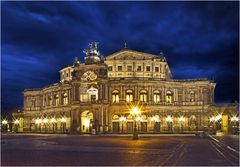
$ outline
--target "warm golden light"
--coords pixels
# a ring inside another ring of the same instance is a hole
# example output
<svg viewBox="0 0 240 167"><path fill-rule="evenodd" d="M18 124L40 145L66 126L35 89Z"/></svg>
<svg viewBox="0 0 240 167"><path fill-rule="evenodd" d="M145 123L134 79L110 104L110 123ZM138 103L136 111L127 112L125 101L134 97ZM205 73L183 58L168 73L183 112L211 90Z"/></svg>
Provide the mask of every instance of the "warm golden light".
<svg viewBox="0 0 240 167"><path fill-rule="evenodd" d="M89 127L90 123L90 120L88 119L84 119L83 124L85 127Z"/></svg>
<svg viewBox="0 0 240 167"><path fill-rule="evenodd" d="M211 122L215 121L215 117L214 116L210 118L210 122Z"/></svg>
<svg viewBox="0 0 240 167"><path fill-rule="evenodd" d="M62 124L63 123L67 122L66 121L66 120L63 116L61 119Z"/></svg>
<svg viewBox="0 0 240 167"><path fill-rule="evenodd" d="M142 118L138 116L139 117L137 117L134 119L138 122L141 122L142 120Z"/></svg>
<svg viewBox="0 0 240 167"><path fill-rule="evenodd" d="M48 119L46 118L44 118L43 122L46 123L48 123Z"/></svg>
<svg viewBox="0 0 240 167"><path fill-rule="evenodd" d="M171 116L168 116L165 118L166 122L173 122L173 118L172 120Z"/></svg>
<svg viewBox="0 0 240 167"><path fill-rule="evenodd" d="M222 117L223 116L219 114L219 116L218 114L215 118L215 121L217 121L221 119Z"/></svg>
<svg viewBox="0 0 240 167"><path fill-rule="evenodd" d="M3 120L2 123L3 124L5 125L9 122L7 120Z"/></svg>
<svg viewBox="0 0 240 167"><path fill-rule="evenodd" d="M16 119L14 122L14 124L19 124L19 120Z"/></svg>
<svg viewBox="0 0 240 167"><path fill-rule="evenodd" d="M160 122L159 117L160 116L156 115L152 117L151 116L151 121L156 122Z"/></svg>
<svg viewBox="0 0 240 167"><path fill-rule="evenodd" d="M56 119L55 118L51 118L50 122L52 123L56 123Z"/></svg>
<svg viewBox="0 0 240 167"><path fill-rule="evenodd" d="M122 122L126 121L126 117L122 116L119 118L120 123L121 122Z"/></svg>
<svg viewBox="0 0 240 167"><path fill-rule="evenodd" d="M178 122L185 122L185 118L182 116L181 117L180 116L178 120L180 121Z"/></svg>
<svg viewBox="0 0 240 167"><path fill-rule="evenodd" d="M238 117L235 116L230 119L232 121L230 122L235 122L239 121Z"/></svg>
<svg viewBox="0 0 240 167"><path fill-rule="evenodd" d="M139 115L141 112L139 108L138 107L134 107L130 110L130 114L133 115Z"/></svg>

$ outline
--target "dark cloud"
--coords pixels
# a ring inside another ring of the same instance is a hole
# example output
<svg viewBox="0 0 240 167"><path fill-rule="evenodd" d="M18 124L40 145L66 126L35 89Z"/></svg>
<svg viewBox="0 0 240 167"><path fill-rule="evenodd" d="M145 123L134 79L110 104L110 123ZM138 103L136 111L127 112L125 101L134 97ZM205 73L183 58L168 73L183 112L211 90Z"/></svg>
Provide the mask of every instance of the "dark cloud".
<svg viewBox="0 0 240 167"><path fill-rule="evenodd" d="M219 102L231 101L233 99L238 99L238 94L239 74L238 70L239 66L238 50L239 46L239 2L159 2L154 2L1 2L1 9L2 71L1 75L2 81L2 108L21 106L23 102L22 93L24 88L40 87L59 81L58 71L64 66L72 64L74 57L79 56L83 62L83 55L82 50L87 47L88 43L92 41L100 41L100 50L105 56L123 48L123 43L127 42L130 49L157 54L162 50L165 54L168 62L175 78L184 78L209 77L213 74L217 83L216 92L216 101Z"/></svg>

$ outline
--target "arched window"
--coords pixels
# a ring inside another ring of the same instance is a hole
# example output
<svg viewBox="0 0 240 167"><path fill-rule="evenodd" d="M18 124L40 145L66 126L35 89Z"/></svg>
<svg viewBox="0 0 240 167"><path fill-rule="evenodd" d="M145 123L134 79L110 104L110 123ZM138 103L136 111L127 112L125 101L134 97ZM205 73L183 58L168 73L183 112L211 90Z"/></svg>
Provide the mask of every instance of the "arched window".
<svg viewBox="0 0 240 167"><path fill-rule="evenodd" d="M87 92L89 96L90 101L94 102L94 101L98 100L98 89L97 89L92 86L87 90Z"/></svg>
<svg viewBox="0 0 240 167"><path fill-rule="evenodd" d="M160 101L160 91L156 90L155 90L153 94L153 97L154 103L159 103Z"/></svg>
<svg viewBox="0 0 240 167"><path fill-rule="evenodd" d="M112 93L112 102L114 103L118 103L119 101L119 91L118 90L114 90Z"/></svg>
<svg viewBox="0 0 240 167"><path fill-rule="evenodd" d="M141 90L140 93L140 101L142 102L146 102L147 100L147 91L145 90Z"/></svg>
<svg viewBox="0 0 240 167"><path fill-rule="evenodd" d="M171 91L167 91L166 94L166 103L172 103L173 101L173 93Z"/></svg>
<svg viewBox="0 0 240 167"><path fill-rule="evenodd" d="M190 102L194 102L195 100L195 94L192 90L190 93Z"/></svg>
<svg viewBox="0 0 240 167"><path fill-rule="evenodd" d="M64 93L63 96L63 103L64 105L68 104L68 98L67 93Z"/></svg>
<svg viewBox="0 0 240 167"><path fill-rule="evenodd" d="M59 95L57 95L59 94L55 95L55 105L58 106L59 104Z"/></svg>
<svg viewBox="0 0 240 167"><path fill-rule="evenodd" d="M50 94L48 98L49 102L49 106L51 106L53 104L52 97Z"/></svg>
<svg viewBox="0 0 240 167"><path fill-rule="evenodd" d="M131 90L127 90L126 93L126 102L132 102L133 100L133 91Z"/></svg>

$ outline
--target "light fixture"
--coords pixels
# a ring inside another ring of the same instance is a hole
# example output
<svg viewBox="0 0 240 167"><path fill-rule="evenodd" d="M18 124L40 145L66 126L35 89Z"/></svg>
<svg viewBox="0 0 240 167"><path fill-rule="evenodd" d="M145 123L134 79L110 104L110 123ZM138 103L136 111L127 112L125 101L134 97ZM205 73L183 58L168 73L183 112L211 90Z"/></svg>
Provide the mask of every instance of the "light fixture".
<svg viewBox="0 0 240 167"><path fill-rule="evenodd" d="M119 118L120 123L121 122L122 122L126 121L126 117L122 116Z"/></svg>
<svg viewBox="0 0 240 167"><path fill-rule="evenodd" d="M55 118L51 118L50 122L52 123L56 123L56 119Z"/></svg>
<svg viewBox="0 0 240 167"><path fill-rule="evenodd" d="M63 123L67 122L66 121L66 120L63 116L61 119L62 124Z"/></svg>
<svg viewBox="0 0 240 167"><path fill-rule="evenodd" d="M14 122L14 124L19 124L19 120L17 118Z"/></svg>
<svg viewBox="0 0 240 167"><path fill-rule="evenodd" d="M133 115L139 115L141 112L139 108L138 107L134 107L130 110L130 114Z"/></svg>
<svg viewBox="0 0 240 167"><path fill-rule="evenodd" d="M168 116L164 119L168 122L173 122L173 120L171 116Z"/></svg>
<svg viewBox="0 0 240 167"><path fill-rule="evenodd" d="M46 118L44 118L43 122L46 123L48 123L48 119Z"/></svg>
<svg viewBox="0 0 240 167"><path fill-rule="evenodd" d="M230 122L235 122L239 121L238 117L234 116L230 119L232 121Z"/></svg>
<svg viewBox="0 0 240 167"><path fill-rule="evenodd" d="M2 123L3 124L5 125L9 123L8 122L7 120L3 120Z"/></svg>
<svg viewBox="0 0 240 167"><path fill-rule="evenodd" d="M178 120L180 121L178 122L185 122L185 118L182 116L181 117L180 116Z"/></svg>

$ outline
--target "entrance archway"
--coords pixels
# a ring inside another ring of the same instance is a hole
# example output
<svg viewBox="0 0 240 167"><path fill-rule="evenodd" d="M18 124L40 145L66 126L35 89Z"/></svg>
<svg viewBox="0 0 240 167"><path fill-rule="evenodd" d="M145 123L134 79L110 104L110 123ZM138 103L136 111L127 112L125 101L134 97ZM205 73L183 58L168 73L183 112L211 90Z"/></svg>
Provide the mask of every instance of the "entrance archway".
<svg viewBox="0 0 240 167"><path fill-rule="evenodd" d="M81 118L81 132L86 133L87 133L91 132L93 123L93 113L89 111L84 111L83 113L82 111Z"/></svg>

